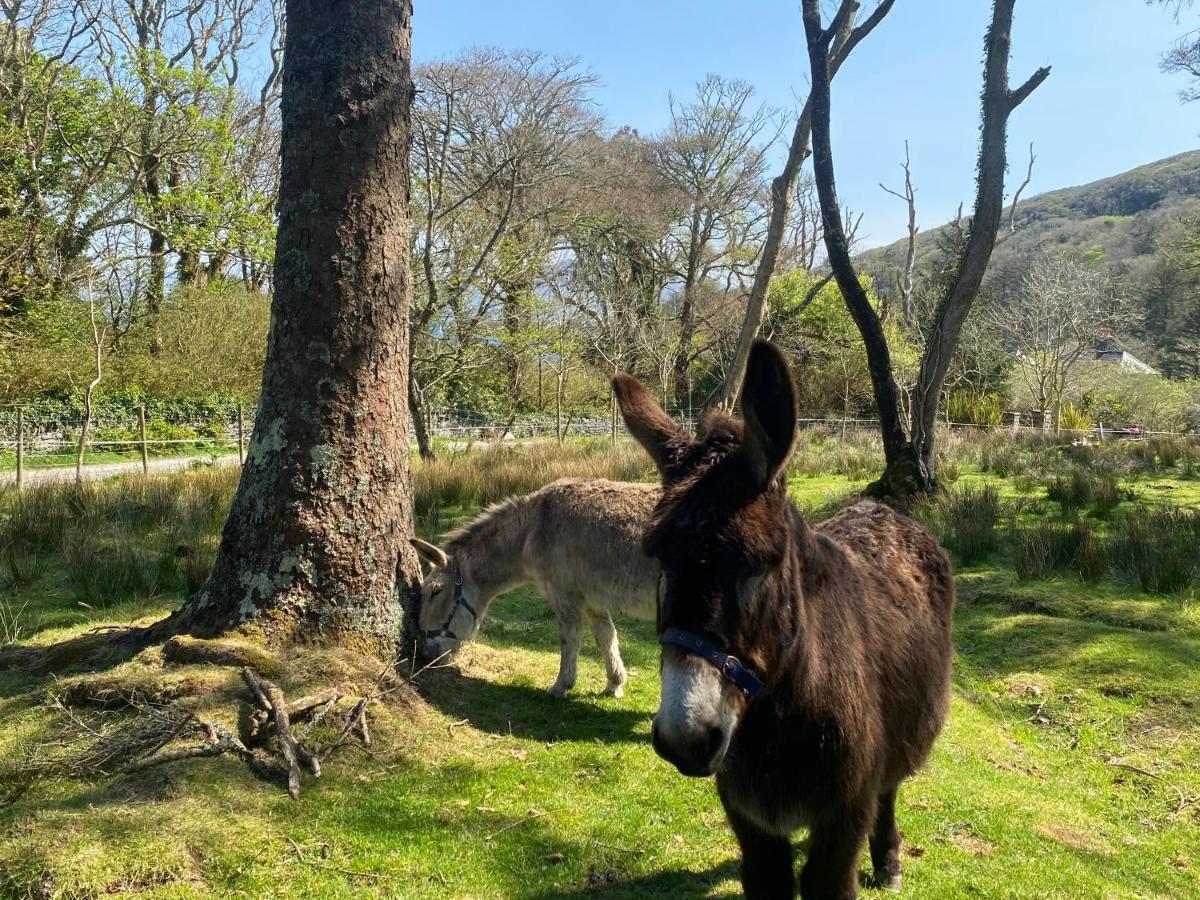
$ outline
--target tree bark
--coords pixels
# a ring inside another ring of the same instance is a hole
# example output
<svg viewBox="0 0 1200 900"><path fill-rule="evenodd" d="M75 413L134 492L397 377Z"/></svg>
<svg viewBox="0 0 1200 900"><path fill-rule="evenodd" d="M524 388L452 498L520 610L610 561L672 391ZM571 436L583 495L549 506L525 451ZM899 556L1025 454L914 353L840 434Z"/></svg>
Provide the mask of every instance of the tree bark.
<svg viewBox="0 0 1200 900"><path fill-rule="evenodd" d="M901 499L936 488L934 428L946 374L994 247L1002 213L1006 154L1007 117L1049 74L1049 67L1039 69L1018 90L1008 88L1008 62L1011 49L1011 27L1015 0L994 0L992 21L985 38L985 61L981 138L976 201L969 234L956 274L939 304L923 355L911 406L911 434L906 433L888 347L882 325L856 273L839 213L830 140L830 72L826 49L831 35L821 27L820 0L804 0L803 11L812 74L813 140L814 171L824 223L824 238L830 266L865 345L885 451L885 472L869 491Z"/></svg>
<svg viewBox="0 0 1200 900"><path fill-rule="evenodd" d="M211 576L177 615L177 628L204 637L252 623L273 639L323 639L391 655L406 626L406 612L419 580L419 564L406 539L413 533L407 398L409 281L408 214L411 77L411 0L288 0L282 104L282 163L270 336L261 397L247 457Z"/></svg>

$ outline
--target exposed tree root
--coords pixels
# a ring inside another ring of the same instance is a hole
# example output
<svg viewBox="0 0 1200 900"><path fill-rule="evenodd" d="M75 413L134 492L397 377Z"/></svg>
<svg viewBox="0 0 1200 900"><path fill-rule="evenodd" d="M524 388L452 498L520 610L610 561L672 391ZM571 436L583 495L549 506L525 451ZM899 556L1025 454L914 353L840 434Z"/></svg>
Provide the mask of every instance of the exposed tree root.
<svg viewBox="0 0 1200 900"><path fill-rule="evenodd" d="M177 664L205 664L230 667L249 667L258 671L274 673L279 667L278 659L262 647L248 642L226 639L205 640L184 635L176 635L165 642L162 647L163 658L166 662Z"/></svg>
<svg viewBox="0 0 1200 900"><path fill-rule="evenodd" d="M347 708L340 690L329 688L288 703L277 685L244 666L239 673L249 691L253 714L242 719L246 729L242 736L219 722L200 717L194 707L180 702L177 696L186 696L186 678L170 698L154 684L123 687L114 675L67 684L64 690L46 692L46 706L61 717L56 740L33 746L22 761L0 773L0 805L14 801L39 781L60 777L131 775L163 764L229 755L242 760L256 776L274 783L284 782L292 799L298 799L303 772L320 778L323 762L334 751L352 741L367 749L371 741L366 712L370 703L403 685L388 668L367 694ZM325 744L317 741L317 728L340 707L345 721L323 731ZM112 715L115 710L137 711L135 717Z"/></svg>

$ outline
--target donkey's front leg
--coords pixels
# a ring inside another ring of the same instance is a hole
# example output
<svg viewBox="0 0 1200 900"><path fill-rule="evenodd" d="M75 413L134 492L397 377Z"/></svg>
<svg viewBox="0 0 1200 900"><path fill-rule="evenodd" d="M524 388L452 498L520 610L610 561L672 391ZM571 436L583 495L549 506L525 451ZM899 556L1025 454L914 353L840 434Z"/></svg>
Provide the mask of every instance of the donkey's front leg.
<svg viewBox="0 0 1200 900"><path fill-rule="evenodd" d="M560 637L560 666L556 682L547 690L550 696L562 698L574 687L577 679L577 661L582 640L581 599L570 595L550 594L549 599L556 616Z"/></svg>
<svg viewBox="0 0 1200 900"><path fill-rule="evenodd" d="M840 813L825 815L812 824L807 861L802 870L800 895L803 900L855 900L858 896L858 861L868 825L873 821L875 810L872 802L868 809L844 810Z"/></svg>
<svg viewBox="0 0 1200 900"><path fill-rule="evenodd" d="M605 694L618 698L622 697L624 693L623 686L626 680L626 671L620 655L617 634L609 612L605 610L599 611L588 608L584 609L598 648L604 661L607 675L607 683Z"/></svg>
<svg viewBox="0 0 1200 900"><path fill-rule="evenodd" d="M741 877L745 897L749 900L790 900L794 897L795 887L791 844L789 840L764 831L726 805L727 816L738 840L742 854Z"/></svg>

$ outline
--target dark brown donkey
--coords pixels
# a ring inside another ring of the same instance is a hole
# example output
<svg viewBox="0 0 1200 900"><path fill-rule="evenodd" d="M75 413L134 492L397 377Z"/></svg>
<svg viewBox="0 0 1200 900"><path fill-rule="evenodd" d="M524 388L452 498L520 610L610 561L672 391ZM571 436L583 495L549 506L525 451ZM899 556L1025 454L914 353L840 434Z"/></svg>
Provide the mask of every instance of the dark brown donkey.
<svg viewBox="0 0 1200 900"><path fill-rule="evenodd" d="M651 455L662 473L664 492L644 536L644 548L662 564L658 611L662 688L652 733L655 750L687 776L716 775L717 789L742 851L742 882L747 897L792 897L795 885L789 835L804 825L811 829L808 856L800 877L803 898L855 898L858 891L857 863L864 838L868 836L876 880L892 890L900 889L900 837L894 819L897 786L921 767L947 715L951 663L951 623L955 594L949 561L933 537L918 524L874 502L860 502L813 529L786 497L786 469L796 429L795 390L784 359L773 345L760 341L751 352L742 398L744 422L713 413L705 420L700 441L687 436L634 378L620 373L613 383L628 429Z"/></svg>

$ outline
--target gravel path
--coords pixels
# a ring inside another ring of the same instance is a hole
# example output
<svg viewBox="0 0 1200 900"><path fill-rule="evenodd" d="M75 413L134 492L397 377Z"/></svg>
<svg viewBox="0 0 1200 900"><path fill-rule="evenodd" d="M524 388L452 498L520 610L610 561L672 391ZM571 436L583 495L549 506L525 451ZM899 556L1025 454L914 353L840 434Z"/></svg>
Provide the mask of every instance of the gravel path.
<svg viewBox="0 0 1200 900"><path fill-rule="evenodd" d="M218 456L202 455L149 460L150 473L158 474L185 469L197 462L210 463L221 465L237 464L237 453ZM108 478L119 475L141 473L143 463L136 461L88 464L84 466L84 476L87 480ZM51 482L72 481L75 477L74 465L28 469L23 474L25 486ZM15 483L16 473L12 470L0 472L0 488Z"/></svg>

